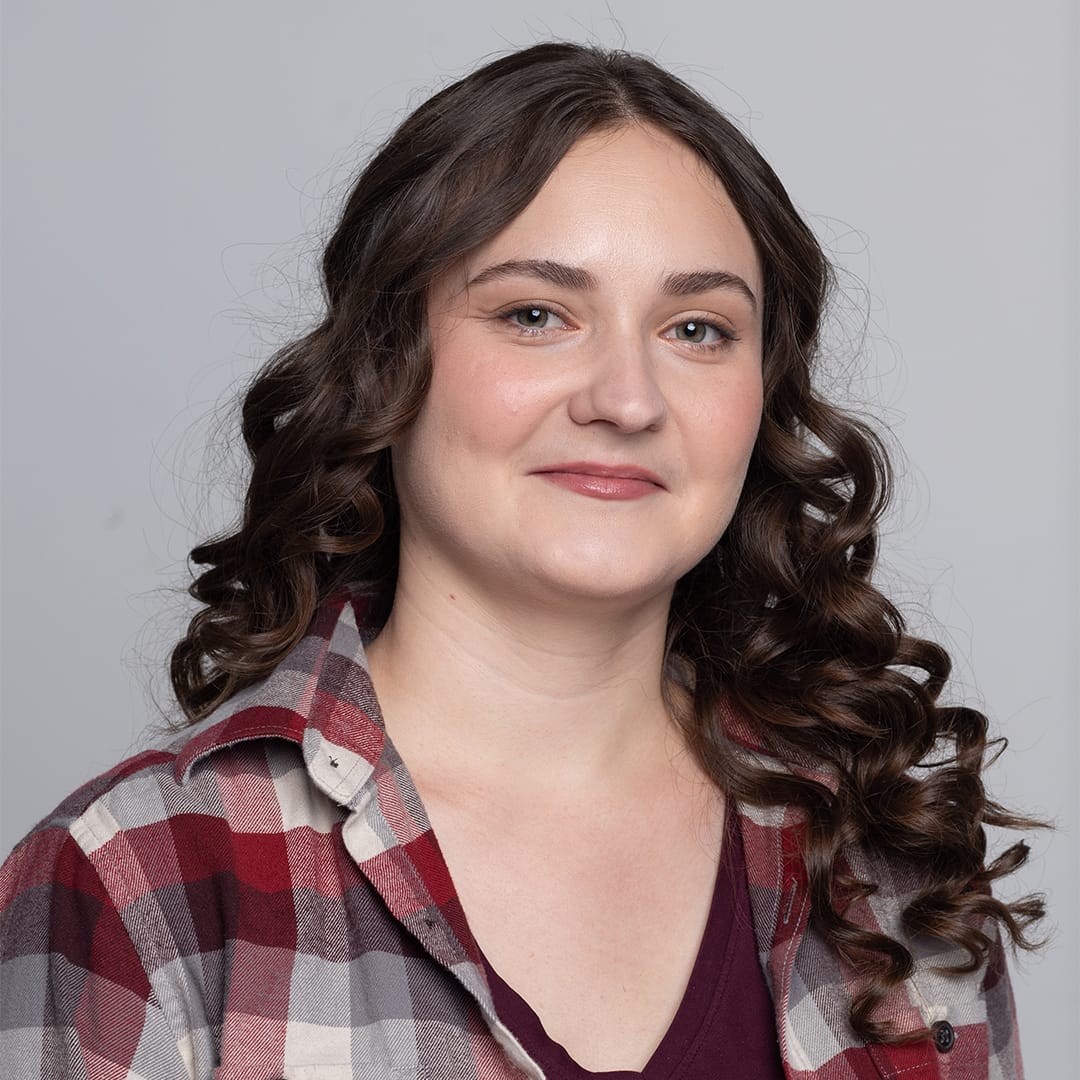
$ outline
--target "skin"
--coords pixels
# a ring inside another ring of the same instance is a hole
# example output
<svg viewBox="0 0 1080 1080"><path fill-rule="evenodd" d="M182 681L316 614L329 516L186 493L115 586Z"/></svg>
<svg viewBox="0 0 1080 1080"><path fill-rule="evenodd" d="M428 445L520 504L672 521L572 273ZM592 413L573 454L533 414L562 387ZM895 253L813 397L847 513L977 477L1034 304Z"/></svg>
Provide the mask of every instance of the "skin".
<svg viewBox="0 0 1080 1080"><path fill-rule="evenodd" d="M573 147L519 217L435 285L429 300L433 382L418 419L392 451L402 515L401 563L392 616L368 655L390 735L415 779L476 939L495 968L535 1009L551 1035L589 1070L640 1069L658 1046L682 998L708 913L722 836L723 798L687 752L660 694L666 621L674 584L712 548L734 513L760 421L762 280L753 241L716 177L681 143L654 127L638 124L587 136ZM649 473L657 483L592 477L583 462ZM574 274L518 264L533 261L575 268ZM601 499L614 488L638 497Z"/></svg>

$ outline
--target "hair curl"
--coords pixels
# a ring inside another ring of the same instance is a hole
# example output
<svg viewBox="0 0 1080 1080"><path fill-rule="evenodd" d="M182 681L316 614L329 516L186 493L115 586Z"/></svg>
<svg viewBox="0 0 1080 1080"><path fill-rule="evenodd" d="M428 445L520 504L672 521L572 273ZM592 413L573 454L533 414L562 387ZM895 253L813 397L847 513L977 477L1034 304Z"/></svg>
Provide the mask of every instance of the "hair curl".
<svg viewBox="0 0 1080 1080"><path fill-rule="evenodd" d="M691 146L718 176L753 237L764 275L762 424L736 515L714 551L678 583L669 616L668 664L692 690L691 708L675 710L704 769L735 799L758 805L798 804L809 814L805 851L815 926L862 979L849 1016L853 1029L865 1039L902 1042L927 1032L897 1032L873 1019L878 1005L914 969L911 953L900 941L862 928L844 915L849 902L875 889L852 874L844 854L861 846L915 867L924 885L903 912L904 930L960 946L970 971L987 958L996 921L1015 945L1032 947L1025 931L1044 911L1038 896L1008 904L991 896L990 885L1024 863L1028 848L1020 841L987 865L985 826L1034 827L987 797L981 777L988 744L986 718L974 709L936 704L951 667L941 647L906 634L902 615L872 584L878 522L888 498L890 472L883 445L866 425L819 398L811 383L820 323L831 286L830 265L770 167L737 129L690 87L642 56L554 42L502 57L438 93L409 116L359 175L323 258L326 316L308 335L282 349L257 376L243 400L242 429L252 470L240 525L191 551L201 570L189 590L203 606L172 653L171 676L179 704L192 722L270 671L302 635L320 602L348 582L363 581L384 597L392 596L397 564L397 504L389 467L389 449L422 405L430 377L425 300L433 280L522 212L572 144L591 131L637 122L655 124ZM809 779L764 770L733 753L718 716L728 698L742 709L762 746L782 760L829 766L839 774L836 794Z"/></svg>

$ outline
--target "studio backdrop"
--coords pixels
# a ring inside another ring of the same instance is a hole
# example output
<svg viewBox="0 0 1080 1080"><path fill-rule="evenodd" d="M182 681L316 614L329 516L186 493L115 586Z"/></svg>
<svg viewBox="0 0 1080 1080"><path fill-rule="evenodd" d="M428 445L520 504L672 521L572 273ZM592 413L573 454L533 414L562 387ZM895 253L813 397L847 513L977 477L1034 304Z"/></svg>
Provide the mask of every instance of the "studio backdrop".
<svg viewBox="0 0 1080 1080"><path fill-rule="evenodd" d="M357 165L413 104L487 57L545 39L569 37L648 52L726 109L766 154L841 269L824 375L836 396L887 424L903 457L880 577L919 631L943 640L958 664L948 695L983 709L1010 745L989 780L1004 801L1056 822L1058 831L1033 838L1034 858L1009 889L1047 892L1054 935L1044 953L1013 965L1029 1077L1065 1077L1080 1062L1077 945L1078 637L1077 130L1077 6L1070 0L921 0L891 6L842 0L743 3L468 0L455 4L228 0L58 2L7 0L3 8L3 567L2 854L74 787L151 739L171 713L164 662L187 614L185 556L195 542L231 519L242 471L231 401L259 362L305 325L318 304L314 257Z"/></svg>

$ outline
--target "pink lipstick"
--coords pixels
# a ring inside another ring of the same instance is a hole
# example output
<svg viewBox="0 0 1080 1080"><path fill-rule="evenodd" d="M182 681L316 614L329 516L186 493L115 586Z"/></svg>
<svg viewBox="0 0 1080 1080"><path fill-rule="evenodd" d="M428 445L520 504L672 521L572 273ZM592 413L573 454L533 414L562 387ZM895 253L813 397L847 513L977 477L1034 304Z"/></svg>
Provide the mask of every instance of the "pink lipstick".
<svg viewBox="0 0 1080 1080"><path fill-rule="evenodd" d="M591 462L569 462L542 467L532 473L550 482L574 492L594 498L610 500L632 500L665 490L664 484L654 473L631 464L608 465Z"/></svg>

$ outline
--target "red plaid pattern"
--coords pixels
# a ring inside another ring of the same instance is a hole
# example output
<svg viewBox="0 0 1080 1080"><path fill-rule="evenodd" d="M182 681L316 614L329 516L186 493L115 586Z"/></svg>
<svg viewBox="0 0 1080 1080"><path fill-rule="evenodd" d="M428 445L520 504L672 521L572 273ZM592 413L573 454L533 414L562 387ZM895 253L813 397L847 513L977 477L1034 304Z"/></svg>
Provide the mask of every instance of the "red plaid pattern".
<svg viewBox="0 0 1080 1080"><path fill-rule="evenodd" d="M478 953L415 788L384 732L364 660L361 633L364 601L346 594L322 607L305 638L269 678L241 694L167 749L141 753L78 790L13 851L0 872L0 1063L7 1078L292 1080L502 1078L543 1076L495 1014ZM847 1026L851 976L808 925L808 899L800 846L803 823L793 808L739 808L756 934L774 1000L783 1061L789 1077L980 1080L1021 1076L1013 1003L1000 946L986 969L969 976L942 976L933 967L951 958L933 942L908 942L919 960L917 973L886 1005L885 1014L907 1028L939 1022L943 1053L930 1040L900 1048L862 1045ZM853 868L881 885L858 917L899 936L899 911L916 884L890 865L854 852ZM772 768L785 768L755 750L738 716L724 717L734 742Z"/></svg>

